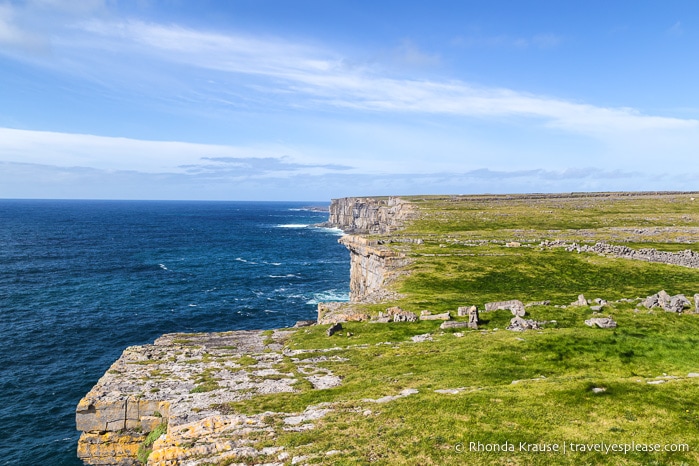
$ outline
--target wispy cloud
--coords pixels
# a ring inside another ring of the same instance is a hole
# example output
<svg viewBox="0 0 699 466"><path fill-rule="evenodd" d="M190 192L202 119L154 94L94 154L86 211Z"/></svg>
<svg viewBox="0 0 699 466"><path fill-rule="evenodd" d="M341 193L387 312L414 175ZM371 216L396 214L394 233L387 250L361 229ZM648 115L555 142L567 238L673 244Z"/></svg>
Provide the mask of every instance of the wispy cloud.
<svg viewBox="0 0 699 466"><path fill-rule="evenodd" d="M133 21L118 23L93 21L83 25L84 30L101 38L117 40L130 54L139 54L168 62L240 76L255 76L257 88L275 93L284 92L288 100L280 101L286 105L352 109L360 111L436 114L482 118L527 118L538 120L541 125L597 136L610 133L676 129L696 131L699 127L698 120L646 115L632 108L609 108L506 89L477 86L458 80L442 81L413 79L389 76L369 66L351 66L340 54L310 45L296 44L279 39L251 37L240 35L205 32L179 27ZM553 35L540 35L526 40L526 44L555 45L560 39ZM408 44L403 52L416 61L432 59ZM99 47L99 40L93 43Z"/></svg>
<svg viewBox="0 0 699 466"><path fill-rule="evenodd" d="M458 47L466 47L470 48L474 47L497 48L531 48L548 49L558 47L563 41L562 36L551 33L542 33L531 36L513 36L505 34L493 35L472 34L464 36L458 36L452 39L451 44Z"/></svg>
<svg viewBox="0 0 699 466"><path fill-rule="evenodd" d="M684 34L684 30L681 22L679 21L678 21L672 25L667 31L671 36L673 36L678 37L683 35Z"/></svg>
<svg viewBox="0 0 699 466"><path fill-rule="evenodd" d="M157 141L78 134L0 128L0 153L3 161L12 162L113 171L138 171L142 173L205 175L266 176L273 174L288 176L300 173L322 173L351 170L351 166L336 164L316 163L299 153L296 158L286 154L298 152L293 148L275 145L240 147L209 144L198 144L173 141Z"/></svg>
<svg viewBox="0 0 699 466"><path fill-rule="evenodd" d="M610 171L594 168L571 168L563 170L548 170L540 168L529 170L502 171L483 169L460 172L385 174L329 172L316 174L297 171L291 174L275 172L262 176L232 171L223 173L147 173L130 170L110 170L0 161L0 197L100 198L144 199L205 199L276 200L280 199L319 200L350 195L442 194L549 192L636 190L641 186L647 190L667 189L664 179L670 177L665 171L651 175L617 170ZM688 173L680 177L673 177L673 189L682 190L696 189L694 182L697 173Z"/></svg>

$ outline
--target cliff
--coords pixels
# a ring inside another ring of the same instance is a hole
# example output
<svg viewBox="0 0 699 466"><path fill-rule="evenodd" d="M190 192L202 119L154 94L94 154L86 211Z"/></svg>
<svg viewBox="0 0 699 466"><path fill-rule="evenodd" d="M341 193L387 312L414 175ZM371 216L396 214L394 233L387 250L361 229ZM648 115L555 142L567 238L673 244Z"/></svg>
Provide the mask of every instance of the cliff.
<svg viewBox="0 0 699 466"><path fill-rule="evenodd" d="M267 413L263 416L246 416L230 413L225 404L248 399L261 394L293 393L302 378L316 390L339 385L340 379L329 370L298 358L296 353L283 348L285 332L277 330L265 336L263 332L245 331L203 334L174 334L162 336L151 345L129 347L79 403L76 410L76 426L82 433L78 446L78 455L86 464L132 466L143 464L136 458L153 449L146 464L154 466L209 464L240 456L260 458L283 454L280 448L256 450L247 445L243 437L258 431L274 437L276 431L262 421L274 415L281 418L283 429L288 429L305 416L321 417L327 409L310 406L302 413ZM409 261L403 254L382 244L382 240L347 234L338 240L350 251L350 303L320 303L319 322L367 320L369 316L353 310L353 304L386 301L397 297L385 288ZM408 220L415 217L415 210L411 204L400 199L347 198L332 200L327 226L338 227L347 232L361 232L385 235L398 229ZM156 442L146 442L148 434L158 428L166 431ZM306 429L312 426L303 420Z"/></svg>
<svg viewBox="0 0 699 466"><path fill-rule="evenodd" d="M236 331L231 332L196 334L170 334L160 337L151 345L129 347L79 403L76 410L76 427L83 432L79 440L78 455L86 464L132 466L140 465L137 454L145 455L144 444L147 434L159 427L165 431L154 443L147 464L153 466L216 464L230 458L243 457L263 459L280 453L283 448L253 449L247 440L249 434L260 433L272 437L279 431L324 415L322 408L310 406L302 413L269 413L247 416L231 412L227 404L262 395L297 392L299 383L310 384L313 390L329 388L341 383L331 370L316 365L321 359L300 359L310 351L291 351L282 347L288 331ZM265 422L273 416L281 421L276 429Z"/></svg>
<svg viewBox="0 0 699 466"><path fill-rule="evenodd" d="M323 324L347 321L368 320L369 316L353 305L361 303L378 303L397 299L399 295L388 290L388 285L395 280L410 261L403 253L385 245L391 242L390 235L404 226L405 222L417 218L417 210L414 205L400 198L394 197L385 199L352 197L352 198L333 199L329 211L329 222L325 225L340 228L348 234L339 239L339 243L345 246L350 252L350 303L320 303L318 307L318 322ZM359 233L386 236L390 238L369 238L359 235ZM418 239L410 242L422 242Z"/></svg>
<svg viewBox="0 0 699 466"><path fill-rule="evenodd" d="M398 197L389 197L388 199L374 198L348 197L350 198L333 199L329 208L329 219L326 225L342 229L345 233L364 234L389 234L401 228L407 220L415 218L417 214L416 210L412 204Z"/></svg>

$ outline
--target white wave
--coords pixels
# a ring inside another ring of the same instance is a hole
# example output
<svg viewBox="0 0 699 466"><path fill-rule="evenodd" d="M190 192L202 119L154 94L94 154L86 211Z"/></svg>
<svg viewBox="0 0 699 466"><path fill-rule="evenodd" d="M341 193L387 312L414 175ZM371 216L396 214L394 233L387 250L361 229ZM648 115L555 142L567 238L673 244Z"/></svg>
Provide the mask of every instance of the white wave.
<svg viewBox="0 0 699 466"><path fill-rule="evenodd" d="M187 306L192 307L197 307L197 304L190 304Z"/></svg>
<svg viewBox="0 0 699 466"><path fill-rule="evenodd" d="M287 274L285 275L268 275L268 278L283 278L296 277L296 275L294 274Z"/></svg>
<svg viewBox="0 0 699 466"><path fill-rule="evenodd" d="M160 268L164 270L168 270L168 268L163 264L158 264Z"/></svg>
<svg viewBox="0 0 699 466"><path fill-rule="evenodd" d="M279 228L305 228L311 226L308 224L279 224L275 226Z"/></svg>
<svg viewBox="0 0 699 466"><path fill-rule="evenodd" d="M333 289L313 294L313 298L305 303L308 304L315 305L321 302L345 302L349 301L349 292L339 291Z"/></svg>
<svg viewBox="0 0 699 466"><path fill-rule="evenodd" d="M249 261L239 257L238 257L234 260L239 261L245 263L253 264L255 265L258 263L251 261Z"/></svg>
<svg viewBox="0 0 699 466"><path fill-rule="evenodd" d="M329 227L313 227L314 229L329 233L335 235L340 236L344 236L345 234L343 230L339 228Z"/></svg>

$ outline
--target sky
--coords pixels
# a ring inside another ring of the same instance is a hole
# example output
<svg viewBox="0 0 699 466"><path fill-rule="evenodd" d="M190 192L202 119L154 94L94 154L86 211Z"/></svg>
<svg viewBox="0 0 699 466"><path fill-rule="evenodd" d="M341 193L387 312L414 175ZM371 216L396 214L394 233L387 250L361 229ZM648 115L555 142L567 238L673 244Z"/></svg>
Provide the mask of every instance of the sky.
<svg viewBox="0 0 699 466"><path fill-rule="evenodd" d="M698 190L699 182L699 1L588 1L234 0L0 0L0 198L255 200L326 200L343 196L604 191Z"/></svg>

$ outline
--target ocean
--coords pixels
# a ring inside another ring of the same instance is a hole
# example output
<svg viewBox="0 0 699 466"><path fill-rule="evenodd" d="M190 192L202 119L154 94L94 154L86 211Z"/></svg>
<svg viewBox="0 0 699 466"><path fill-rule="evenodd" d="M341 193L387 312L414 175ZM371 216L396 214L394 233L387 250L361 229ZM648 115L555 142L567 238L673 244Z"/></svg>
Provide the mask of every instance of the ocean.
<svg viewBox="0 0 699 466"><path fill-rule="evenodd" d="M340 231L311 226L327 219L327 213L307 209L313 203L130 201L0 200L0 453L0 464L16 466L79 466L74 414L76 405L127 346L151 343L163 333L262 329L291 326L298 320L316 319L316 302L348 300L349 254L337 241Z"/></svg>

